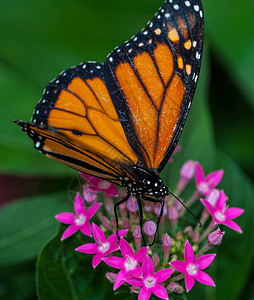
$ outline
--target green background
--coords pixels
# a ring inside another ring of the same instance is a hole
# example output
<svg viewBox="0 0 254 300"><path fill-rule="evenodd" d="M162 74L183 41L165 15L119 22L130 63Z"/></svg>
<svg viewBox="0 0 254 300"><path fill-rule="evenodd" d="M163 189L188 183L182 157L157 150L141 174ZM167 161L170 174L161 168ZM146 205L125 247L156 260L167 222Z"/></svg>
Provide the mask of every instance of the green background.
<svg viewBox="0 0 254 300"><path fill-rule="evenodd" d="M94 60L102 62L110 51L139 31L154 14L163 2L158 0L100 0L94 1L38 0L0 0L0 190L1 194L0 201L0 299L35 299L35 271L36 259L43 246L56 235L58 225L52 216L71 207L71 192L75 183L77 172L43 157L33 149L31 142L11 120L15 119L30 120L34 107L48 82L63 70L84 61ZM181 164L188 159L198 160L204 167L206 173L221 167L226 171L221 186L229 197L230 205L245 208L245 213L237 222L243 229L243 235L228 230L217 256L216 262L210 272L218 288L201 287L198 283L188 295L188 299L197 299L197 292L201 299L254 299L253 277L254 214L254 194L253 190L254 170L254 114L254 43L253 34L254 4L253 0L204 0L205 24L205 40L204 57L198 87L190 114L180 143L183 147L171 166L167 166L162 176L170 188L175 184ZM97 274L103 274L104 270L93 271L90 262L83 259L80 264L83 268L72 267L76 270L74 278L67 277L64 285L60 283L56 291L49 283L52 275L50 267L54 263L49 260L50 243L41 253L36 265L43 271L36 277L40 299L107 299L112 294L110 285L104 280L98 281ZM59 259L66 270L71 267L71 259L66 252L68 242ZM59 237L49 242L57 244ZM64 270L55 270L57 276ZM111 298L124 299L122 295ZM73 278L78 279L73 283Z"/></svg>

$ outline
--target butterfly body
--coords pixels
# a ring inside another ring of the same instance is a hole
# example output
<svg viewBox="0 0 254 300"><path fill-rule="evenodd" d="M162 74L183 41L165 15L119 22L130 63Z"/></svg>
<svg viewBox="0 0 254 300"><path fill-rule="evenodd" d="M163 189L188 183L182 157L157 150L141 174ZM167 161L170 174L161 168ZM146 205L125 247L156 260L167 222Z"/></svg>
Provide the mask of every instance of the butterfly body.
<svg viewBox="0 0 254 300"><path fill-rule="evenodd" d="M77 170L106 180L124 187L128 196L119 203L125 201L132 195L137 198L142 215L141 199L154 202L160 202L163 208L165 196L169 194L169 190L162 182L159 175L168 161L176 146L181 134L191 106L199 75L202 57L204 24L202 4L200 0L167 0L155 15L142 30L128 41L117 47L109 54L104 63L87 62L63 71L58 77L50 82L45 89L42 97L35 108L31 122L16 121L34 142L34 147L48 157L65 164Z"/></svg>
<svg viewBox="0 0 254 300"><path fill-rule="evenodd" d="M124 187L128 194L135 196L143 197L141 196L160 197L165 198L169 193L168 189L163 183L157 171L152 169L145 169L141 167L137 166L133 166L129 169L132 176L131 179L126 173L124 176L120 176L119 178L121 182L121 186Z"/></svg>

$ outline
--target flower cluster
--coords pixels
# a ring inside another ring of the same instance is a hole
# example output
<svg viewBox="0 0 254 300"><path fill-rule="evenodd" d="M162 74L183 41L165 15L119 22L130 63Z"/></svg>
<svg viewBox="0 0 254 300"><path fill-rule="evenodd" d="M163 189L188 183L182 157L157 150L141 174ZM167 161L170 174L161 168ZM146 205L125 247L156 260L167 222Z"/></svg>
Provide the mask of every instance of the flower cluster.
<svg viewBox="0 0 254 300"><path fill-rule="evenodd" d="M198 162L188 161L180 169L180 176L174 194L190 209L195 205L201 214L202 229L198 226L182 205L172 196L165 198L164 209L159 229L159 240L157 244L151 247L142 245L142 237L139 222L138 204L134 197L119 206L119 240L116 233L116 222L113 208L119 193L121 199L126 195L124 190L117 190L113 184L86 174L81 174L84 180L83 195L77 194L74 201L74 213L66 212L58 214L55 219L69 225L62 236L62 241L79 230L85 235L91 237L94 241L79 246L76 251L93 255L92 264L93 268L104 262L116 270L105 275L113 285L113 291L124 286L129 288L130 292L138 294L138 300L148 300L152 294L162 299L168 299L171 292L180 294L191 290L196 281L204 285L215 286L213 279L204 271L213 261L216 254L205 254L215 246L220 244L225 233L217 225L226 226L240 233L243 231L233 220L243 213L243 209L239 208L229 207L228 198L224 192L216 188L222 179L224 170L217 170L205 176L203 169ZM144 223L143 231L148 241L152 242L156 231L156 224L153 220L160 215L160 204L144 202L144 219L150 220ZM98 193L103 193L105 199L103 213L101 209L102 203L98 203ZM195 177L195 188L189 197L185 196L193 185L192 181ZM90 223L93 216L97 224ZM90 206L87 210L85 206L85 202Z"/></svg>

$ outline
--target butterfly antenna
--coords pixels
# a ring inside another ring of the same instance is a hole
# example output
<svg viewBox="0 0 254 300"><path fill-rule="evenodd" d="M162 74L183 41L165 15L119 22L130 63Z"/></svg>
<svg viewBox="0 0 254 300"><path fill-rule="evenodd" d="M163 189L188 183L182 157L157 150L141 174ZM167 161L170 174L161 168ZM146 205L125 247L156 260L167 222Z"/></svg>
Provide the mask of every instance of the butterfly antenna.
<svg viewBox="0 0 254 300"><path fill-rule="evenodd" d="M193 214L183 202L175 195L171 192L169 192L174 198L178 200L185 209L198 221L200 229L202 226L202 224L197 216Z"/></svg>

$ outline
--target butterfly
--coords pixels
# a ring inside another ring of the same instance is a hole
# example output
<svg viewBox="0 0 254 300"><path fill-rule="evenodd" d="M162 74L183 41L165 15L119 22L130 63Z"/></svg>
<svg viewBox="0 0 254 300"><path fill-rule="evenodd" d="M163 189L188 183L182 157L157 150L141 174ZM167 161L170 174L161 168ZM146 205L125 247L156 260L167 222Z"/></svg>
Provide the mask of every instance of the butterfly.
<svg viewBox="0 0 254 300"><path fill-rule="evenodd" d="M107 57L104 63L86 62L64 71L47 85L39 102L35 108L31 122L15 121L32 140L36 149L48 157L63 163L77 170L103 179L121 186L126 190L127 196L114 205L118 231L117 207L132 196L136 197L140 212L140 225L143 238L142 223L143 213L141 200L161 203L161 210L157 222L157 230L163 210L164 200L169 191L160 178L160 174L173 152L181 135L193 98L200 72L203 45L204 23L203 9L200 0L167 0L142 30L128 41L114 49Z"/></svg>

